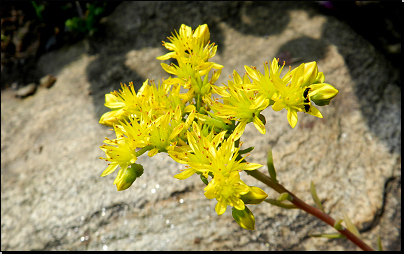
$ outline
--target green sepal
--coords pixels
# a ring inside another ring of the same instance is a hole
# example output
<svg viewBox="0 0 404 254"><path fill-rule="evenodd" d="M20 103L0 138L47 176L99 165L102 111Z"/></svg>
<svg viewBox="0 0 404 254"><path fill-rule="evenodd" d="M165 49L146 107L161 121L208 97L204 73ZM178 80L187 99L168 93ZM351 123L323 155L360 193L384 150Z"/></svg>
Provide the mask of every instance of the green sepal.
<svg viewBox="0 0 404 254"><path fill-rule="evenodd" d="M253 213L249 210L247 206L246 205L244 210L237 210L237 209L233 207L232 210L232 215L235 220L239 225L241 227L245 229L252 230L256 229L255 228L255 219Z"/></svg>
<svg viewBox="0 0 404 254"><path fill-rule="evenodd" d="M279 201L275 199L265 199L264 201L271 204L282 208L289 209L300 209L294 205L294 204L289 201L285 200L286 201Z"/></svg>
<svg viewBox="0 0 404 254"><path fill-rule="evenodd" d="M318 197L313 181L311 181L310 187L310 191L313 199L318 209L323 210L321 211L325 212L320 200Z"/></svg>
<svg viewBox="0 0 404 254"><path fill-rule="evenodd" d="M276 178L276 171L274 166L273 161L272 149L270 147L267 155L267 162L268 172L271 178L276 182L278 182L278 180Z"/></svg>
<svg viewBox="0 0 404 254"><path fill-rule="evenodd" d="M239 155L251 152L254 148L255 147L250 147L248 148L243 150L239 150L239 154L241 154Z"/></svg>
<svg viewBox="0 0 404 254"><path fill-rule="evenodd" d="M383 251L382 242L381 241L381 237L379 236L378 235L377 244L378 251Z"/></svg>
<svg viewBox="0 0 404 254"><path fill-rule="evenodd" d="M206 183L204 184L208 185L208 179L202 174L200 174L200 177L203 183Z"/></svg>

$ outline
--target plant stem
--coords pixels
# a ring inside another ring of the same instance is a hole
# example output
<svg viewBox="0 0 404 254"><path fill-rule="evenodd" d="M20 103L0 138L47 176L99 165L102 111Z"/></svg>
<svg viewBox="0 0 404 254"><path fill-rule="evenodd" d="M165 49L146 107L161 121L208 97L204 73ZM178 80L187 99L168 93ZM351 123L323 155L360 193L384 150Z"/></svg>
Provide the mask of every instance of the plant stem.
<svg viewBox="0 0 404 254"><path fill-rule="evenodd" d="M244 171L248 174L265 184L279 193L287 192L292 196L293 200L291 201L294 205L308 213L316 217L325 222L334 228L335 220L327 214L316 208L307 204L285 188L280 184L275 182L269 177L257 170L252 171ZM368 251L374 251L374 249L368 245L361 239L348 230L344 228L343 230L338 230L339 232L356 245L363 250Z"/></svg>
<svg viewBox="0 0 404 254"><path fill-rule="evenodd" d="M136 157L138 157L145 153L146 152L152 149L153 147L152 145L148 145L148 146L142 148L138 151L136 153Z"/></svg>

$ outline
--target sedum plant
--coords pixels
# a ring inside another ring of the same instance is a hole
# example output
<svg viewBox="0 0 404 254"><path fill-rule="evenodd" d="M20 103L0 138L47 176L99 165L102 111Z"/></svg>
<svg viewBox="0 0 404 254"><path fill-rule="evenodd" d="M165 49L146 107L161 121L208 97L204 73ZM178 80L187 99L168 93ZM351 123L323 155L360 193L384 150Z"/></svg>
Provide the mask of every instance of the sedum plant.
<svg viewBox="0 0 404 254"><path fill-rule="evenodd" d="M169 65L161 63L162 69L174 76L157 82L146 80L136 92L133 83L121 84L121 89L105 95L105 106L112 110L101 115L100 123L114 128L116 139L106 138L101 148L105 153L105 158L99 157L109 163L101 176L106 176L120 168L114 182L118 191L127 190L143 172L143 166L136 163L138 157L147 152L150 157L163 152L180 164L186 164L185 169L173 176L181 181L196 173L206 185L204 195L209 199L217 199L215 210L219 216L231 205L233 218L244 229L255 230L255 219L253 213L248 209L248 205L256 205L264 201L274 205L288 209L301 209L324 221L339 231L335 234L320 234L313 237L347 238L364 250L374 250L362 241L358 232L347 216L337 221L326 214L319 200L313 182L310 189L316 207L306 204L278 182L271 151L267 155L268 176L257 170L264 165L246 161L252 147L241 150L241 138L247 124L253 123L258 132L265 134L266 119L260 112L269 107L276 111L286 109L288 122L293 129L298 121L298 112L306 113L319 118L323 117L318 108L329 104L339 91L325 82L324 74L318 71L316 62L304 63L292 70L290 66L286 74L281 75L285 63L281 64L277 59L264 63L263 73L255 67L244 66L246 73L242 76L234 70L230 80L222 86L216 84L223 66L209 60L216 54L217 46L210 42L210 33L206 24L200 26L194 30L183 24L178 32L174 32L163 45L170 52L156 59L161 60L176 59L176 64ZM239 176L242 170L281 194L275 199L269 198L265 191L257 187L247 185Z"/></svg>

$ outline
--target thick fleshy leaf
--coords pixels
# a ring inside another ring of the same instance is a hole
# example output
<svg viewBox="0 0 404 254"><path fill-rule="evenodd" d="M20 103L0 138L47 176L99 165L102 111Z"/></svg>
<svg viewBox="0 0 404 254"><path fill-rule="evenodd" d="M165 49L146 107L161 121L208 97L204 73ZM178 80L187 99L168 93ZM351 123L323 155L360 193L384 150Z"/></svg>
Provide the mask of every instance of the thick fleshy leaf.
<svg viewBox="0 0 404 254"><path fill-rule="evenodd" d="M315 188L315 186L313 182L314 181L311 181L310 186L310 191L313 199L318 209L322 210L324 213L324 209L319 198L318 197L317 192Z"/></svg>

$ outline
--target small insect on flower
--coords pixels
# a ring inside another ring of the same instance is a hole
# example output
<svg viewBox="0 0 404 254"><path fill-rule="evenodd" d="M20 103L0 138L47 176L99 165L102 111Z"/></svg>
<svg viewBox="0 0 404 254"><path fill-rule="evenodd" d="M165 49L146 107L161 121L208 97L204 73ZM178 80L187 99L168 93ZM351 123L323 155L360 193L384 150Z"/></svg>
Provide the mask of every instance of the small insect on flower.
<svg viewBox="0 0 404 254"><path fill-rule="evenodd" d="M306 88L303 93L303 97L305 98L304 101L304 103L309 103L310 101L309 96L308 98L308 94L311 88ZM306 112L308 112L310 110L310 106L309 104L305 104L304 107Z"/></svg>

